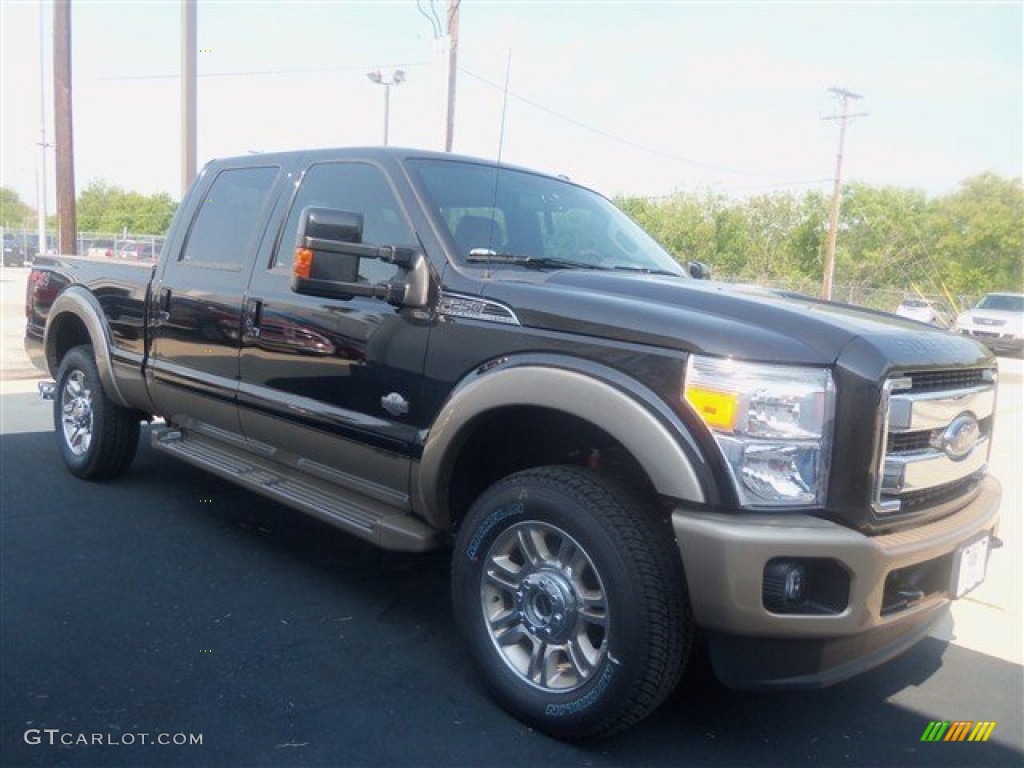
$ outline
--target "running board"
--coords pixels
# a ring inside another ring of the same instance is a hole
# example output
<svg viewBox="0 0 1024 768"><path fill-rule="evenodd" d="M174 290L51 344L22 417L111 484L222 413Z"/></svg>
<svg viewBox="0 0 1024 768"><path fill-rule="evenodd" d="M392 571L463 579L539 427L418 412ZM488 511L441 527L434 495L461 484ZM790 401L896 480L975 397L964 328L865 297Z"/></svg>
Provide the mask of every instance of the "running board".
<svg viewBox="0 0 1024 768"><path fill-rule="evenodd" d="M284 504L312 515L332 525L388 550L416 552L434 549L442 545L442 534L409 513L323 481L248 452L189 430L166 426L151 429L152 443L154 448Z"/></svg>

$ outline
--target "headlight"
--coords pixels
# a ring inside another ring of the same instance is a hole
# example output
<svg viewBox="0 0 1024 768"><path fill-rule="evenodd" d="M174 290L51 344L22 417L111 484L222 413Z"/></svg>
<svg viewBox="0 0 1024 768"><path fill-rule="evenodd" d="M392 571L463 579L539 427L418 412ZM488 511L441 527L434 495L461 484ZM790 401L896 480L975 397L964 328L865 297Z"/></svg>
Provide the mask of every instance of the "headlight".
<svg viewBox="0 0 1024 768"><path fill-rule="evenodd" d="M830 371L823 368L791 367L756 364L693 355L688 359L684 396L711 431L729 466L741 504L747 507L820 506L825 504L834 412L834 388Z"/></svg>

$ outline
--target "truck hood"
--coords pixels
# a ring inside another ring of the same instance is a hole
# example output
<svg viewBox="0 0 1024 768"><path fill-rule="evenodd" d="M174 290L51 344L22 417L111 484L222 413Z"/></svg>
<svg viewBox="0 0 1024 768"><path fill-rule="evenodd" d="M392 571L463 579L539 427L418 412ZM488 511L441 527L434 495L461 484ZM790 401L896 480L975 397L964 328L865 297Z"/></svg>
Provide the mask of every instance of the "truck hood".
<svg viewBox="0 0 1024 768"><path fill-rule="evenodd" d="M991 358L989 351L970 339L886 313L750 285L736 285L663 276L612 272L564 270L522 278L508 273L489 283L485 295L512 307L523 325L720 356L728 356L757 361L825 365L835 365L845 350L857 360L855 368L888 369L974 365Z"/></svg>

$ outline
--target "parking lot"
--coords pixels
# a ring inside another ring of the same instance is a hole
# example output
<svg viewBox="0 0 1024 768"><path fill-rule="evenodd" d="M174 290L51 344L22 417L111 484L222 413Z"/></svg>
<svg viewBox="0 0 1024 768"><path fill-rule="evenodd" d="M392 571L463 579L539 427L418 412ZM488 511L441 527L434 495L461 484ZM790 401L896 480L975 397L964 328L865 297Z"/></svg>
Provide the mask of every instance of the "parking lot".
<svg viewBox="0 0 1024 768"><path fill-rule="evenodd" d="M0 532L2 637L0 647L0 765L18 765L804 765L1020 765L1024 759L1024 635L1021 513L1024 412L1021 360L1001 359L1001 387L992 468L1004 485L1002 548L993 555L986 583L955 606L952 620L906 655L858 678L823 691L763 694L733 693L705 680L693 680L649 720L610 741L587 747L565 745L533 732L494 706L471 669L451 621L446 554L404 555L384 552L148 449L145 438L134 468L118 482L86 485L63 471L51 431L50 407L34 396L36 378L21 350L24 268L0 271L0 440ZM922 743L921 735L934 720L993 721L997 724L986 743Z"/></svg>

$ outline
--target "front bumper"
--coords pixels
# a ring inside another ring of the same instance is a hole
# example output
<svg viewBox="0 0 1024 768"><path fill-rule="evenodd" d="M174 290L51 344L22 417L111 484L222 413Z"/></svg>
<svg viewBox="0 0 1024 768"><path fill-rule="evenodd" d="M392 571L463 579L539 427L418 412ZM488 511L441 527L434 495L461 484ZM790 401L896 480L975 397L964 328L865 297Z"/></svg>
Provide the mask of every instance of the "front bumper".
<svg viewBox="0 0 1024 768"><path fill-rule="evenodd" d="M925 636L949 606L954 553L962 546L986 534L996 534L1001 489L996 479L986 476L976 496L961 510L939 521L886 535L867 536L826 520L804 515L709 514L677 509L671 515L695 618L707 633L716 670L724 682L735 687L820 686L834 683L884 662ZM765 607L764 586L765 565L776 559L827 561L848 577L848 597L834 613L776 613ZM893 603L894 578L920 571L925 587L918 598L898 604Z"/></svg>
<svg viewBox="0 0 1024 768"><path fill-rule="evenodd" d="M960 328L959 333L986 345L990 350L996 353L1021 353L1024 349L1024 337L995 330L989 326L982 328Z"/></svg>

